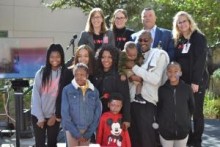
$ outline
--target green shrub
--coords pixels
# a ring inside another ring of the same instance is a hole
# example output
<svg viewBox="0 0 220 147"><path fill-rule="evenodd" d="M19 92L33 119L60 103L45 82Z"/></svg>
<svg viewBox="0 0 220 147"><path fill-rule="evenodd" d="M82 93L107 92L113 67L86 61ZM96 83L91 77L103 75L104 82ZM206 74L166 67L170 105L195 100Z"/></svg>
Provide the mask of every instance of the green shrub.
<svg viewBox="0 0 220 147"><path fill-rule="evenodd" d="M216 99L215 100L215 108L216 108L218 112L217 111L216 118L218 118L219 120L220 116L220 98Z"/></svg>
<svg viewBox="0 0 220 147"><path fill-rule="evenodd" d="M31 101L32 89L24 89L30 91L28 92L24 95L23 101L24 103L24 108L29 109L31 108Z"/></svg>
<svg viewBox="0 0 220 147"><path fill-rule="evenodd" d="M204 103L204 114L206 118L219 118L220 114L220 98L216 98L214 94L212 92L208 91L207 91L205 96Z"/></svg>
<svg viewBox="0 0 220 147"><path fill-rule="evenodd" d="M220 80L220 68L219 68L215 70L212 75L213 80Z"/></svg>
<svg viewBox="0 0 220 147"><path fill-rule="evenodd" d="M15 102L14 91L12 87L9 85L11 85L9 80L1 79L0 82L0 88L2 88L6 85L10 86L9 87L8 93L9 95L8 102L8 110L10 114L10 118L11 116L14 120L15 118ZM33 89L25 88L24 87L23 92L27 92L26 93L23 98L23 108L26 109L30 109L31 105L31 90ZM6 113L5 112L3 101L3 97L6 96L7 98L8 94L7 96L6 93L5 93L1 91L0 94L0 113L2 114ZM3 115L0 118L0 120L5 120L7 117ZM31 79L30 82L32 82L33 83ZM29 90L28 91L28 92L25 91Z"/></svg>

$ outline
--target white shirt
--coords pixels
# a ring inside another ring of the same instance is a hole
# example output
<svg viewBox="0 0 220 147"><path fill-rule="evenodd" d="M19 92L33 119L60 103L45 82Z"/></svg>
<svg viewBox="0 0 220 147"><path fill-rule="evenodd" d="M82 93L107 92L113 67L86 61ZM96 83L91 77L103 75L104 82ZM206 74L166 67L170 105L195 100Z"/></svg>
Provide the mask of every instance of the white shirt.
<svg viewBox="0 0 220 147"><path fill-rule="evenodd" d="M149 30L147 28L147 32L148 30L151 34L152 40L153 40L151 44L151 49L153 46L154 40L156 31L156 27L157 27L155 24L153 28Z"/></svg>

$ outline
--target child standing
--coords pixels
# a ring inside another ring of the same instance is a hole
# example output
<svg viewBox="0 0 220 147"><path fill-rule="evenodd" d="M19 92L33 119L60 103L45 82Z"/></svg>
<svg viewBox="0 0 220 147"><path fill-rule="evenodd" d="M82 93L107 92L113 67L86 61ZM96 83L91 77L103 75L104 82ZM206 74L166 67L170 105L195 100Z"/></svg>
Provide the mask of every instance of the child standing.
<svg viewBox="0 0 220 147"><path fill-rule="evenodd" d="M101 145L101 146L122 147L131 147L130 139L127 128L123 126L122 125L122 114L119 113L123 105L123 99L121 94L119 93L111 93L108 104L110 111L108 112L103 113L101 117L97 132L97 143Z"/></svg>
<svg viewBox="0 0 220 147"><path fill-rule="evenodd" d="M36 147L45 147L46 135L47 132L47 146L52 147L56 147L57 141L57 137L59 132L59 128L60 124L59 119L56 118L55 113L56 106L55 106L57 99L58 88L61 82L60 77L62 77L62 75L64 67L64 62L65 62L63 49L61 45L59 44L51 44L47 52L46 59L46 65L39 70L37 72L35 76L32 93L31 110L32 117L32 121L34 132L35 137Z"/></svg>
<svg viewBox="0 0 220 147"><path fill-rule="evenodd" d="M93 76L94 55L91 48L87 45L82 45L78 47L73 57L65 64L66 68L64 70L62 78L61 85L60 84L57 100L58 98L56 105L56 116L60 118L61 118L61 103L62 91L65 86L71 83L71 82L73 78L73 74L72 70L75 65L75 64L79 63L83 63L87 65L89 69L89 79L91 80Z"/></svg>
<svg viewBox="0 0 220 147"><path fill-rule="evenodd" d="M158 110L158 118L159 128L160 140L163 147L186 147L188 136L190 130L191 122L191 117L193 112L194 106L194 102L192 88L181 80L180 81L180 77L182 74L180 65L176 62L172 62L168 65L167 70L168 81L164 84L164 85L159 88L159 100L157 108Z"/></svg>
<svg viewBox="0 0 220 147"><path fill-rule="evenodd" d="M73 70L74 78L71 83L64 87L62 94L61 115L62 113L62 126L65 131L67 143L69 147L78 146L88 146L90 142L90 139L92 135L95 131L98 125L99 119L101 115L102 110L101 102L99 98L99 94L98 91L88 79L89 75L89 70L87 66L83 63L78 63L74 66Z"/></svg>
<svg viewBox="0 0 220 147"><path fill-rule="evenodd" d="M118 70L121 77L121 80L124 81L131 76L134 75L134 74L131 68L128 68L128 66L126 64L130 62L134 62L136 64L140 66L142 65L144 59L141 53L139 53L135 43L131 41L127 41L124 46L124 50L121 52L120 53L119 57ZM146 102L141 95L142 84L141 82L133 81L132 81L136 86L136 93L134 101L145 104Z"/></svg>

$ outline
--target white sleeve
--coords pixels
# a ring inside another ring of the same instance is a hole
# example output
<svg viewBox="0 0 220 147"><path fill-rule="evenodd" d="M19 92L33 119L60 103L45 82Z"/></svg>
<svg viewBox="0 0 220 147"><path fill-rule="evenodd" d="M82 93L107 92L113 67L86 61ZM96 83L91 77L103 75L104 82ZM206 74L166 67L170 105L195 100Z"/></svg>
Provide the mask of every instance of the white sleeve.
<svg viewBox="0 0 220 147"><path fill-rule="evenodd" d="M153 67L152 68L148 70L142 67L147 67L145 66L139 66L135 65L132 69L132 70L136 75L141 77L145 83L146 82L147 82L153 85L157 85L161 83L161 81L165 68L166 70L167 63L166 56L163 54L161 54L161 55L157 61L157 66Z"/></svg>

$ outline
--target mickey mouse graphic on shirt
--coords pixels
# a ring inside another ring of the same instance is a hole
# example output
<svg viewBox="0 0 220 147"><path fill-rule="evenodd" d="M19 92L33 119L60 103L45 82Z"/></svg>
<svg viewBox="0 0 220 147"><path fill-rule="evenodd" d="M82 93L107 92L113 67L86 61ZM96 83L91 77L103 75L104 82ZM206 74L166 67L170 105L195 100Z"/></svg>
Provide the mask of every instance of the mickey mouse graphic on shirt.
<svg viewBox="0 0 220 147"><path fill-rule="evenodd" d="M123 139L121 134L122 132L122 126L121 124L122 120L120 119L119 118L117 122L113 122L113 121L110 117L107 121L108 126L111 128L111 132L110 130L111 133L108 137L108 145L115 144L118 146L116 147L121 147L122 145L122 139Z"/></svg>

